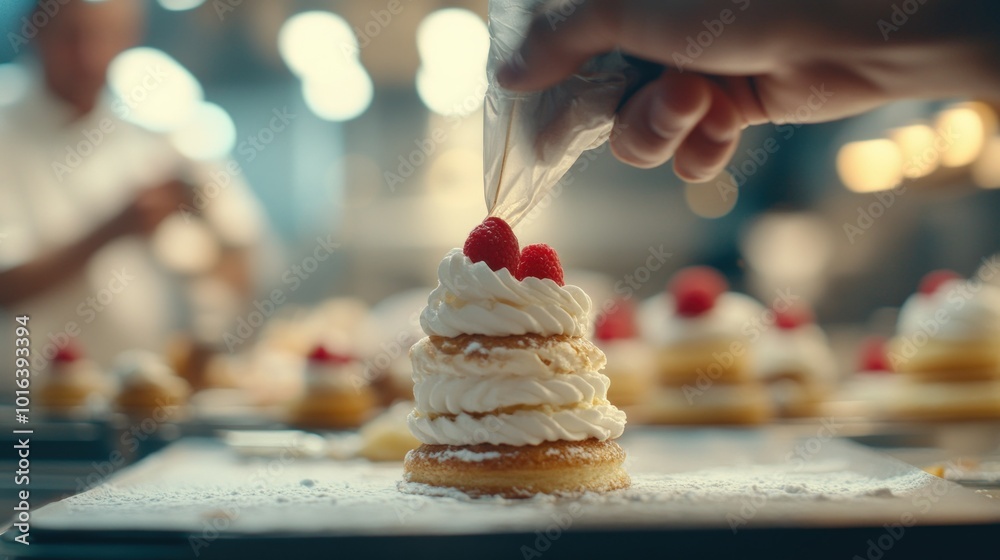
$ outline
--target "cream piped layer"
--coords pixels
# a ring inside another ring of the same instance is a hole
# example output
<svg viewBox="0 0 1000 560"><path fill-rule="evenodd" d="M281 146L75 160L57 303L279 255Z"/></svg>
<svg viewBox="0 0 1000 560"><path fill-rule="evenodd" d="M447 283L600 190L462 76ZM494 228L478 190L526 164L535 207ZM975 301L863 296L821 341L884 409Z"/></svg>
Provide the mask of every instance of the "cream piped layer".
<svg viewBox="0 0 1000 560"><path fill-rule="evenodd" d="M506 268L493 272L485 262L474 263L457 248L451 250L440 263L438 271L439 285L431 293L420 319L422 329L429 335L453 337L465 334L480 334L492 336L502 336L528 334L582 336L588 332L591 301L581 289L575 286L560 286L550 279L529 278L519 281Z"/></svg>
<svg viewBox="0 0 1000 560"><path fill-rule="evenodd" d="M610 380L603 374L592 372L574 374L560 374L547 379L538 379L520 376L484 377L480 376L470 377L435 376L424 379L414 385L414 396L417 410L435 414L485 413L506 407L549 405L553 407L566 407L582 402L606 401Z"/></svg>
<svg viewBox="0 0 1000 560"><path fill-rule="evenodd" d="M602 441L619 437L623 432L626 421L625 413L608 403L582 404L571 408L547 410L519 410L514 412L478 417L463 413L455 416L443 416L431 417L416 410L410 414L408 421L411 431L424 444L450 445L472 445L484 443L498 445L537 445L546 441L580 441L593 438Z"/></svg>
<svg viewBox="0 0 1000 560"><path fill-rule="evenodd" d="M430 337L424 337L410 349L410 356L413 367L413 382L418 383L437 376L456 377L482 377L495 378L509 376L532 378L540 380L550 379L556 375L583 372L599 372L606 364L606 357L598 347L586 339L574 338L530 340L526 338L518 339L507 346L484 347L481 343L472 340L456 346L450 351L435 344Z"/></svg>

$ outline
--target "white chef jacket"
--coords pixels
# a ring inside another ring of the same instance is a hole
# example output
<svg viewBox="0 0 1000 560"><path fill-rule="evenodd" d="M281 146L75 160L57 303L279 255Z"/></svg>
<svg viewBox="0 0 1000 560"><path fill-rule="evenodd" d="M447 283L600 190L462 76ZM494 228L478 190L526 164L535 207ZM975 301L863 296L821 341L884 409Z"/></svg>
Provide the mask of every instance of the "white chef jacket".
<svg viewBox="0 0 1000 560"><path fill-rule="evenodd" d="M201 180L226 169L227 161L212 165L186 160L173 146L166 135L154 133L122 120L109 99L85 117L74 120L70 108L38 82L29 87L27 94L0 110L0 271L18 266L52 249L65 246L85 236L129 204L138 191L178 177L178 173ZM14 316L28 315L34 366L39 367L66 336L74 337L87 356L106 366L118 352L135 347L159 351L170 333L183 325L188 300L181 295L187 280L165 268L152 254L150 239L137 236L120 237L99 250L84 269L59 283L56 287L0 312L0 356L13 357ZM264 213L239 176L227 172L228 186L213 190L213 197L192 211L210 222L215 210L225 210L225 224L240 224L242 234L221 242L231 245L256 243L253 233L261 230Z"/></svg>

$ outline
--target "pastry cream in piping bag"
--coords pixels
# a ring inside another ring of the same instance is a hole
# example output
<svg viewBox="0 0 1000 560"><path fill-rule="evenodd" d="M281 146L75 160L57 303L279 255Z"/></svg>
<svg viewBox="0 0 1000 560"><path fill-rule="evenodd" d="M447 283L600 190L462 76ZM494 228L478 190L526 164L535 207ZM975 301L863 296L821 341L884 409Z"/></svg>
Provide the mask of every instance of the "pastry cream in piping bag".
<svg viewBox="0 0 1000 560"><path fill-rule="evenodd" d="M496 73L522 43L533 16L543 3L538 0L489 0L489 26L491 41L487 66L488 86L484 104L484 180L486 205L489 215L502 218L513 227L546 196L585 150L598 147L608 139L614 123L614 114L626 90L626 60L616 51L591 59L575 74L560 84L542 92L520 93L501 89L496 80ZM557 10L547 20L557 28L566 19Z"/></svg>

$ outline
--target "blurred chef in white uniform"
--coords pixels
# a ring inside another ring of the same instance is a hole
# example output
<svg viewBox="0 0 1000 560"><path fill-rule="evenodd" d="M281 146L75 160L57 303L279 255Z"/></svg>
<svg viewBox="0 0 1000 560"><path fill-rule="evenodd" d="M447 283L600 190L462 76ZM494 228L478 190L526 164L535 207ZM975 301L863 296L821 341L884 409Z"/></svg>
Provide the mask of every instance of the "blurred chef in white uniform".
<svg viewBox="0 0 1000 560"><path fill-rule="evenodd" d="M182 329L207 339L226 327L250 295L252 251L265 229L260 205L249 193L233 162L196 163L181 156L166 134L156 134L123 119L139 100L114 99L105 86L109 66L117 55L138 43L144 23L143 3L130 0L108 0L96 3L72 0L46 21L28 44L36 56L27 65L33 76L23 96L0 109L0 321L0 355L12 356L14 316L29 315L35 369L42 369L58 347L74 340L88 356L105 365L121 350L139 348L161 351L172 332ZM147 67L134 81L153 88L171 76Z"/></svg>

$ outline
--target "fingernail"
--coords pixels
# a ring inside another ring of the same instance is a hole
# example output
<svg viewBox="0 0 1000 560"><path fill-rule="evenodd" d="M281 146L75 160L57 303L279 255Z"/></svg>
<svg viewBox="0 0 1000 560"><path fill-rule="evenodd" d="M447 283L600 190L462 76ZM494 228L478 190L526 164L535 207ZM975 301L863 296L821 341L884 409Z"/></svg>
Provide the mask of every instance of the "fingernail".
<svg viewBox="0 0 1000 560"><path fill-rule="evenodd" d="M506 88L515 85L524 76L526 67L524 58L520 51L516 51L510 58L501 68L498 72L497 79L500 85Z"/></svg>

